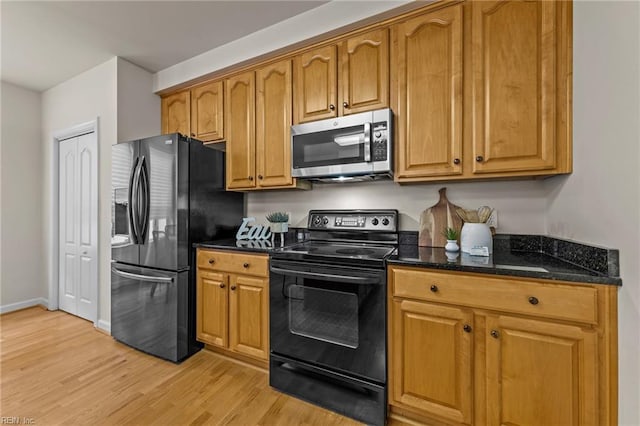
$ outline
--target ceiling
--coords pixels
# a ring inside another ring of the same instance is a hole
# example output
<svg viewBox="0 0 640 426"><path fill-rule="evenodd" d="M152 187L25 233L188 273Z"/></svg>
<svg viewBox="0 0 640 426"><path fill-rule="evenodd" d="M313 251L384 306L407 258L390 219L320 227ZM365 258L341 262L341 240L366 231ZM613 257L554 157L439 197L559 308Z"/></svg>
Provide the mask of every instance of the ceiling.
<svg viewBox="0 0 640 426"><path fill-rule="evenodd" d="M46 90L115 56L119 56L151 72L158 71L324 4L329 1L269 1L51 1L13 1L1 0L0 5L0 42L1 58L0 77L5 81L38 91Z"/></svg>

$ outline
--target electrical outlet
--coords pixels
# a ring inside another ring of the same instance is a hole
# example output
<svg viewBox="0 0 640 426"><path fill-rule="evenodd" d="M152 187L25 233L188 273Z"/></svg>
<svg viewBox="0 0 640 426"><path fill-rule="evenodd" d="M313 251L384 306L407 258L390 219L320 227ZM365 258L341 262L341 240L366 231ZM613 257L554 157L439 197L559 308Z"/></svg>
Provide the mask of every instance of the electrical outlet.
<svg viewBox="0 0 640 426"><path fill-rule="evenodd" d="M496 209L494 209L491 215L487 221L487 225L496 229L498 228L498 214Z"/></svg>

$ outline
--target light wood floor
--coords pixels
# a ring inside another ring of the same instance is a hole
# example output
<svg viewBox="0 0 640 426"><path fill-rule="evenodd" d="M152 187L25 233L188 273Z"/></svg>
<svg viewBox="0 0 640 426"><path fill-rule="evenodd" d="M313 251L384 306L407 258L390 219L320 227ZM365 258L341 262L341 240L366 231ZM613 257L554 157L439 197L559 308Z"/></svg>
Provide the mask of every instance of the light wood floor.
<svg viewBox="0 0 640 426"><path fill-rule="evenodd" d="M32 418L36 425L74 424L93 425L120 424L143 425L150 424L185 425L214 424L257 425L357 425L357 422L282 394L269 387L266 373L228 360L208 351L201 351L178 366L146 355L114 341L111 337L96 330L91 323L59 311L53 313L37 307L0 316L0 387L1 395L0 416Z"/></svg>

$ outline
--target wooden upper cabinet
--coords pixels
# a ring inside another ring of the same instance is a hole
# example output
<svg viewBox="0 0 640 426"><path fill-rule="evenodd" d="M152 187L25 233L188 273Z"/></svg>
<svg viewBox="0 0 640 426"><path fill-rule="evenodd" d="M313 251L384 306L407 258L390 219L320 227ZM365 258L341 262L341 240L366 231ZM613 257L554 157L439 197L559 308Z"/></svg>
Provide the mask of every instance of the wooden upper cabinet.
<svg viewBox="0 0 640 426"><path fill-rule="evenodd" d="M390 365L390 404L408 408L421 414L433 415L452 421L456 424L472 424L473 383L472 366L472 344L473 314L470 310L407 300L393 300L391 308Z"/></svg>
<svg viewBox="0 0 640 426"><path fill-rule="evenodd" d="M290 60L285 60L256 70L256 141L257 183L258 187L279 187L292 185L294 181L291 175L291 151L290 128L292 121L292 66Z"/></svg>
<svg viewBox="0 0 640 426"><path fill-rule="evenodd" d="M295 97L294 110L296 123L318 120L337 116L337 49L335 45L331 45L309 51L294 58L295 69L294 82L295 86L294 93Z"/></svg>
<svg viewBox="0 0 640 426"><path fill-rule="evenodd" d="M389 107L389 51L388 28L383 28L347 39L339 44L340 71L339 75L340 95L338 106L341 115L356 113Z"/></svg>
<svg viewBox="0 0 640 426"><path fill-rule="evenodd" d="M162 131L163 134L175 133L177 132L187 136L189 136L191 132L190 127L191 122L190 113L190 90L179 92L163 98L161 105Z"/></svg>
<svg viewBox="0 0 640 426"><path fill-rule="evenodd" d="M255 81L254 72L250 71L230 78L226 82L226 90L224 102L225 106L225 128L227 141L226 148L227 157L226 164L226 180L228 189L245 189L255 187Z"/></svg>
<svg viewBox="0 0 640 426"><path fill-rule="evenodd" d="M573 325L546 322L507 316L487 317L486 357L487 391L487 425L599 425L598 376L598 337L596 331Z"/></svg>
<svg viewBox="0 0 640 426"><path fill-rule="evenodd" d="M223 81L215 81L191 90L191 136L203 141L214 141L224 139L223 90Z"/></svg>
<svg viewBox="0 0 640 426"><path fill-rule="evenodd" d="M558 37L557 22L557 10L562 2L542 1L478 1L471 4L472 16L471 42L472 46L473 140L473 173L505 172L550 169L556 167L556 49Z"/></svg>
<svg viewBox="0 0 640 426"><path fill-rule="evenodd" d="M455 175L462 173L462 140L463 52L462 5L456 5L420 16L396 25L392 29L393 43L395 47L392 63L392 85L395 89L392 107L396 115L396 180L415 180L422 177Z"/></svg>

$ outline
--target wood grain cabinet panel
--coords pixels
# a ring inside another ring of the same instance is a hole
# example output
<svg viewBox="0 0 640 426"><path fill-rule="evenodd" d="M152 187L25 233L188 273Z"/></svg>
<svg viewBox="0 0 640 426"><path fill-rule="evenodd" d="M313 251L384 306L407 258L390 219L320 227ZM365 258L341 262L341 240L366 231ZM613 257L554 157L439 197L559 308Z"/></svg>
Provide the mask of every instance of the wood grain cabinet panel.
<svg viewBox="0 0 640 426"><path fill-rule="evenodd" d="M556 82L557 12L560 2L542 1L484 1L472 3L472 27L471 32L473 89L473 173L482 173L553 169L556 165Z"/></svg>
<svg viewBox="0 0 640 426"><path fill-rule="evenodd" d="M487 366L487 401L488 425L598 425L597 371L598 367L597 334L595 330L584 329L573 325L552 323L506 316L487 317Z"/></svg>
<svg viewBox="0 0 640 426"><path fill-rule="evenodd" d="M472 344L473 314L468 310L405 300L394 300L392 304L391 322L392 324L390 397L395 404L415 410L422 414L430 414L462 424L471 424L473 392L472 383Z"/></svg>
<svg viewBox="0 0 640 426"><path fill-rule="evenodd" d="M339 75L340 97L338 108L341 115L345 115L378 109L387 108L389 104L389 40L387 27L361 35L349 38L339 44L340 71Z"/></svg>
<svg viewBox="0 0 640 426"><path fill-rule="evenodd" d="M295 97L294 111L296 123L311 121L328 118L336 117L338 112L336 105L337 101L337 49L335 45L330 45L303 53L294 59L295 72L294 81L295 87L294 91Z"/></svg>
<svg viewBox="0 0 640 426"><path fill-rule="evenodd" d="M226 82L225 105L225 127L227 135L226 159L226 181L228 189L245 189L255 187L255 79L254 72L250 71L230 78Z"/></svg>
<svg viewBox="0 0 640 426"><path fill-rule="evenodd" d="M162 134L179 133L186 136L190 135L191 131L190 127L191 123L190 108L190 90L185 90L162 98L161 107Z"/></svg>
<svg viewBox="0 0 640 426"><path fill-rule="evenodd" d="M197 87L191 90L191 136L199 140L206 142L214 141L224 139L223 88L223 81L217 81L201 86Z"/></svg>
<svg viewBox="0 0 640 426"><path fill-rule="evenodd" d="M422 177L456 175L462 173L462 92L463 60L462 5L457 5L420 16L393 27L393 42L396 47L392 61L393 85L395 89L395 96L392 108L396 114L396 147L397 159L395 176L397 181L412 180Z"/></svg>
<svg viewBox="0 0 640 426"><path fill-rule="evenodd" d="M261 362L268 360L269 351L268 274L268 255L252 255L247 253L198 249L197 253L196 324L196 334L197 340L220 349L227 354L239 354Z"/></svg>
<svg viewBox="0 0 640 426"><path fill-rule="evenodd" d="M199 341L222 347L228 346L228 314L227 310L228 304L228 276L225 274L212 272L198 269L196 296L197 303L196 308L196 336Z"/></svg>
<svg viewBox="0 0 640 426"><path fill-rule="evenodd" d="M245 277L233 274L230 279L230 343L229 348L233 351L262 359L268 359L269 352L268 331L268 278Z"/></svg>
<svg viewBox="0 0 640 426"><path fill-rule="evenodd" d="M291 148L290 129L292 122L292 67L290 59L261 68L256 71L256 137L257 183L258 187L280 187L293 185L294 181L291 175Z"/></svg>

